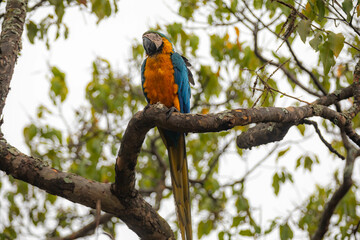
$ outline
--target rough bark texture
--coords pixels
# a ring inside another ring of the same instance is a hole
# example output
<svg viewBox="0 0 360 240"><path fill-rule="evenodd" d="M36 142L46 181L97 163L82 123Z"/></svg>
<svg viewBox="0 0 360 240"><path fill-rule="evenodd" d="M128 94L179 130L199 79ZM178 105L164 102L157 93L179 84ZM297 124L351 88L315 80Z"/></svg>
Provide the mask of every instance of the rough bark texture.
<svg viewBox="0 0 360 240"><path fill-rule="evenodd" d="M258 124L247 131L240 134L237 139L237 146L244 149L253 147L272 142L282 140L287 133L289 128L300 123L302 119L297 119L299 120L291 123L276 122L264 123ZM314 110L320 110L320 105L329 106L337 103L342 100L353 96L354 89L355 84L343 89L322 97L318 99L308 106L313 106Z"/></svg>
<svg viewBox="0 0 360 240"><path fill-rule="evenodd" d="M247 131L240 134L237 138L236 143L239 148L247 149L251 149L252 147L261 145L276 141L281 141L287 133L289 129L294 124L288 123L276 123L270 122L272 123L258 123L255 127L251 128Z"/></svg>
<svg viewBox="0 0 360 240"><path fill-rule="evenodd" d="M128 198L126 204L121 203L118 198L113 195L110 189L110 184L96 182L71 173L62 172L52 168L39 159L28 156L20 152L15 148L11 146L2 138L0 141L0 169L15 178L21 180L46 191L51 194L63 197L73 202L81 204L95 209L97 201L101 200L101 209L118 217L122 220L143 239L174 239L174 236L167 222L161 217L157 213L139 194Z"/></svg>
<svg viewBox="0 0 360 240"><path fill-rule="evenodd" d="M1 96L0 105L0 115L2 114L6 99L9 89L10 83L14 70L15 63L21 47L21 38L23 31L26 13L27 0L8 0L6 7L6 12L2 26L2 31L0 37L0 98Z"/></svg>

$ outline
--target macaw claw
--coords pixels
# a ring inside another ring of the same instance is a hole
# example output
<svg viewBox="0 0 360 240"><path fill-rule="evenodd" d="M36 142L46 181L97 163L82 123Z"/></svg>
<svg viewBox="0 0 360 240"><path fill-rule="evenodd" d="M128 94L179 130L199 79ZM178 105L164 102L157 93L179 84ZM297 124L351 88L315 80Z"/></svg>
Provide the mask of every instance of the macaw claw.
<svg viewBox="0 0 360 240"><path fill-rule="evenodd" d="M166 120L168 120L172 114L174 112L178 112L180 111L176 108L172 106L170 109L169 107L169 109L166 113Z"/></svg>
<svg viewBox="0 0 360 240"><path fill-rule="evenodd" d="M150 106L149 102L144 108L143 112L144 111L145 112Z"/></svg>
<svg viewBox="0 0 360 240"><path fill-rule="evenodd" d="M142 116L145 116L146 112L150 107L150 106L149 102L144 108L142 114Z"/></svg>

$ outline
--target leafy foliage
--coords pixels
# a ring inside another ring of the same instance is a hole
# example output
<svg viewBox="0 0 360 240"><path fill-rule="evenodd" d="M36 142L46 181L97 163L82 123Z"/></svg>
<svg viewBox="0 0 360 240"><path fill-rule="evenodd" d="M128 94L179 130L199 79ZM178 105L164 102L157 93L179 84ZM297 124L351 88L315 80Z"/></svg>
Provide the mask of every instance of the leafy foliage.
<svg viewBox="0 0 360 240"><path fill-rule="evenodd" d="M318 0L298 1L289 0L281 1L262 0L246 1L219 1L179 0L178 14L185 20L154 27L168 35L177 49L194 63L193 71L197 81L192 91L192 112L199 113L217 112L221 110L262 106L273 106L282 104L284 94L295 95L300 91L303 99L321 96L331 91L348 86L352 81L353 60L360 48L359 19L359 2L344 0L340 6L334 2ZM92 63L92 75L86 87L84 104L74 111L74 121L70 124L63 114L64 103L67 99L66 73L60 71L61 67L51 66L49 72L51 106L39 105L35 118L24 129L24 139L33 156L41 158L55 168L77 174L96 181L114 182L114 162L124 130L130 117L146 105L139 82L114 70L109 60L98 58ZM302 235L312 236L316 230L324 206L340 182L338 178L339 172L333 173L336 183L325 187L318 185L302 205L296 207L286 216L275 216L265 223L257 216L262 213L252 202L248 194L249 175L260 168L266 159L246 172L225 181L221 178L221 164L225 161L241 161L246 165L252 162L249 151L234 148L233 133L245 132L249 127L239 127L232 131L219 133L189 134L187 138L187 153L190 164L191 189L194 221L198 239L214 234L220 239L244 238L249 239L265 239L270 235L282 240L293 239ZM11 189L1 190L9 209L5 217L8 223L1 228L0 238L13 239L32 228L47 229L46 238L57 237L62 229L75 230L74 225L84 225L94 213L81 214L75 206L63 207L59 198L42 192L22 182L1 176L12 184ZM35 13L45 6L51 7L50 13L40 21L29 18L27 24L27 37L32 44L43 40L47 46L60 36L67 37L71 28L62 23L68 8L75 7L82 11L87 10L96 16L99 22L117 12L117 1L111 2L107 0L74 1L50 0L36 4L28 10ZM170 197L168 165L165 148L156 130L152 130L145 141L137 166L137 184L141 192L155 208L159 209L163 200ZM321 156L304 150L296 151L295 144L288 144L287 148L274 147L275 160L265 186L272 189L275 198L280 197L285 183L295 188L298 179L294 177L298 172L311 173L321 161L330 161L325 153ZM349 239L359 233L353 231L359 224L359 197L355 193L359 182L354 182L355 186L342 200L335 212L335 221L331 223L327 236L336 239ZM334 126L324 120L319 120L321 130L327 133L335 149L344 154L344 147ZM144 53L142 46L135 40L132 48L133 64L129 66L133 72L138 72ZM203 41L208 41L206 60L201 59L200 47ZM299 54L304 46L311 51L313 62ZM310 131L306 125L298 125L301 137L307 137ZM15 222L25 218L31 219L31 225L21 226ZM114 219L104 227L113 234L116 221ZM295 165L294 169L281 165L285 158ZM47 223L53 218L57 221L56 228L49 229ZM54 39L49 32L54 26L57 31ZM287 103L300 104L297 100L287 98ZM52 124L52 120L59 117L61 125ZM360 123L355 117L354 126L359 129ZM296 158L286 157L295 152ZM190 26L194 26L202 31L195 31ZM42 201L35 204L32 199ZM50 210L56 213L55 219Z"/></svg>

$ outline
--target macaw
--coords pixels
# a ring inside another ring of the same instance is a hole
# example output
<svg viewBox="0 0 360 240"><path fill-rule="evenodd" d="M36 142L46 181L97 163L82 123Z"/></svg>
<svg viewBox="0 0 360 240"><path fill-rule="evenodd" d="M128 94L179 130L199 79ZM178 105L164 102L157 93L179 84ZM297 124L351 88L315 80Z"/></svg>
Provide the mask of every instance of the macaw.
<svg viewBox="0 0 360 240"><path fill-rule="evenodd" d="M154 31L148 31L143 34L143 44L147 57L143 62L141 69L141 75L143 92L148 103L153 104L160 102L170 109L168 113L170 115L174 110L183 113L190 113L190 83L194 84L193 77L187 66L191 66L187 59L174 51L172 43L164 34ZM185 134L164 129L158 128L163 141L168 151L173 191L176 207L179 226L183 240L192 240L192 231L190 201L188 174L188 168L186 156Z"/></svg>

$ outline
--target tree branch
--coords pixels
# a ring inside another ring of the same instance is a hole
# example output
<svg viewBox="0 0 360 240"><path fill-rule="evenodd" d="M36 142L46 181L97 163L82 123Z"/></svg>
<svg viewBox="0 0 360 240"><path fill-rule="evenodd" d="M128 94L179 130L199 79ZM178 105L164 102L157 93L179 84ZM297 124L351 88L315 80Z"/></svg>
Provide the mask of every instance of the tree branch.
<svg viewBox="0 0 360 240"><path fill-rule="evenodd" d="M102 210L112 214L119 218L127 224L127 226L144 239L175 239L172 231L167 223L139 194L132 196L131 201L123 203L119 201L117 197L113 195L110 188L110 184L96 182L74 174L59 171L50 167L44 162L38 159L27 156L8 144L4 139L0 139L0 170L4 171L15 178L21 180L46 191L51 194L60 196L76 203L95 209L97 201L100 200Z"/></svg>
<svg viewBox="0 0 360 240"><path fill-rule="evenodd" d="M332 147L330 143L328 143L322 135L320 129L319 130L317 122L309 120L304 120L303 123L305 124L312 125L314 128L320 139L331 152L337 155L340 159L344 160L345 158L345 157L341 155L337 150Z"/></svg>
<svg viewBox="0 0 360 240"><path fill-rule="evenodd" d="M300 69L304 70L310 77L313 81L314 83L321 92L325 95L327 94L327 92L323 85L321 84L319 80L315 75L315 74L303 66L303 65L297 57L294 51L293 50L291 45L288 40L286 40L286 44L297 65L298 65Z"/></svg>
<svg viewBox="0 0 360 240"><path fill-rule="evenodd" d="M291 72L279 63L276 63L272 61L267 59L261 55L259 50L257 41L258 35L258 31L257 27L256 27L253 32L254 40L254 52L255 54L262 62L267 63L276 67L279 67L286 76L295 84L301 88L305 91L312 95L319 97L321 97L321 94L310 89L306 87L300 82L298 80Z"/></svg>
<svg viewBox="0 0 360 240"><path fill-rule="evenodd" d="M14 68L21 46L21 38L25 21L27 0L8 0L6 7L6 12L4 20L2 25L2 29L0 37L0 115L2 115L7 95L8 95L10 83L13 74Z"/></svg>
<svg viewBox="0 0 360 240"><path fill-rule="evenodd" d="M346 160L343 176L343 182L340 186L334 193L330 200L326 204L323 211L318 228L314 235L311 238L311 240L321 240L324 236L328 229L329 224L336 207L349 190L353 184L352 177L353 170L355 159L359 156L360 152L354 149L353 148L350 152L349 150Z"/></svg>
<svg viewBox="0 0 360 240"><path fill-rule="evenodd" d="M279 122L261 123L251 128L247 131L240 134L237 138L237 147L245 149L273 142L282 140L287 133L291 126L299 124L301 119L299 121L290 123ZM337 104L340 100L348 98L352 96L355 89L353 86L355 83L353 85L343 89L322 97L310 104L314 106L319 105L329 106L333 104ZM350 128L348 128L348 133L353 135L353 131L350 124Z"/></svg>
<svg viewBox="0 0 360 240"><path fill-rule="evenodd" d="M51 240L73 240L78 238L87 236L93 234L98 225L97 223L97 219L94 220L94 221L86 225L77 231L67 236L63 237L59 237L48 239ZM101 216L99 220L99 224L104 224L110 221L113 216L114 218L114 215L107 213Z"/></svg>
<svg viewBox="0 0 360 240"><path fill-rule="evenodd" d="M303 119L315 116L319 116L328 119L348 133L345 127L348 121L345 116L318 103L330 104L352 96L352 88L347 88L319 99L312 104L298 107L279 108L275 107L242 109L231 110L214 114L184 114L175 112L167 119L168 108L161 104L151 105L144 110L136 113L130 121L124 134L115 167L116 177L115 184L110 188L109 184L95 182L73 174L61 172L48 166L40 160L24 155L10 145L4 140L0 140L0 169L10 175L40 188L52 194L64 197L69 200L96 209L96 202L100 200L103 211L113 214L121 219L136 233L143 239L174 239L174 235L166 221L159 216L156 212L141 196L135 188L135 169L138 155L147 132L156 125L165 129L183 132L217 132L231 129L236 126L241 126L253 123L280 122L286 124L294 124Z"/></svg>
<svg viewBox="0 0 360 240"><path fill-rule="evenodd" d="M168 110L165 106L159 103L146 107L145 110L136 113L130 121L128 126L123 136L121 147L118 154L115 170L116 174L115 180L115 184L112 189L121 202L125 204L130 201L132 196L137 196L137 191L135 188L135 167L137 163L137 158L146 134L152 127L157 126L166 129L181 132L217 132L231 129L236 126L243 126L252 123L261 123L274 122L292 125L297 124L303 119L315 116L319 116L331 121L349 134L350 130L345 128L348 122L347 118L343 115L327 107L326 104L330 105L344 99L352 96L352 88L350 87L334 93L330 94L319 99L312 104L299 107L278 108L274 107L261 108L239 109L222 112L214 114L185 114L174 112L168 120L166 114ZM356 142L359 146L360 142Z"/></svg>
<svg viewBox="0 0 360 240"><path fill-rule="evenodd" d="M294 124L290 123L276 123L273 122L269 123L260 123L244 132L241 133L237 138L236 142L238 147L244 149L250 149L253 147L269 143L271 142L280 141L284 138L288 131Z"/></svg>

